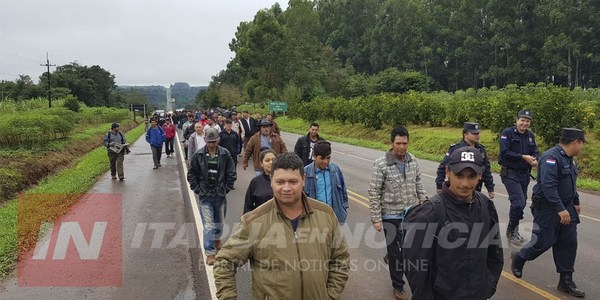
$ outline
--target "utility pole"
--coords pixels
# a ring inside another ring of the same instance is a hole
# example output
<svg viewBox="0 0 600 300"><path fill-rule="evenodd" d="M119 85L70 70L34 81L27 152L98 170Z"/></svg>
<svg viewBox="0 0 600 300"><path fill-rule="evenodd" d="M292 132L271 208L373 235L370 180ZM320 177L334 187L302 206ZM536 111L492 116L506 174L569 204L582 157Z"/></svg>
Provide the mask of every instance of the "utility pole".
<svg viewBox="0 0 600 300"><path fill-rule="evenodd" d="M45 64L40 64L40 66L46 66L47 68L48 80L48 94L49 108L51 108L51 91L50 74L50 68L51 66L55 66L57 65L52 65L49 63L48 52L47 53L47 63Z"/></svg>

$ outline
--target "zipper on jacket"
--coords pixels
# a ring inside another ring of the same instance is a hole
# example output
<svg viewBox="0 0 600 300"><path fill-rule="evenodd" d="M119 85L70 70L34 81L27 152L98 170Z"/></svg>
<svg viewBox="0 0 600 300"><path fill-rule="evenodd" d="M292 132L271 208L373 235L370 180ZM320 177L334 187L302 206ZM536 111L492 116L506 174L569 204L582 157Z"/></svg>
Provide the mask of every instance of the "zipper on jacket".
<svg viewBox="0 0 600 300"><path fill-rule="evenodd" d="M300 266L301 262L300 252L299 248L297 232L298 231L294 230L294 236L297 253L298 259L298 266ZM304 299L304 290L303 273L301 269L300 270L300 274L301 282L300 280L301 286L301 298L299 299ZM300 220L297 221L300 222Z"/></svg>

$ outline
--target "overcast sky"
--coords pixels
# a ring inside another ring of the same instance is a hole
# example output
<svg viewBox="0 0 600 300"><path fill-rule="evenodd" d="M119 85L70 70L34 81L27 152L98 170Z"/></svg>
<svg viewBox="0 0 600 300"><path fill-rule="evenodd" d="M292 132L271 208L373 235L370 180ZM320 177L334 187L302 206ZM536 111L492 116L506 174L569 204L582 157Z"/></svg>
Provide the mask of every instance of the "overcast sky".
<svg viewBox="0 0 600 300"><path fill-rule="evenodd" d="M39 65L44 63L48 51L51 64L64 65L74 61L87 66L98 65L115 75L117 85L160 85L167 86L175 82L187 82L191 85L207 85L217 72L226 68L226 63L235 55L227 48L241 21L251 21L258 10L270 7L278 1L284 10L288 1L249 0L34 0L0 0L0 79L13 81L21 74L30 75L36 83L45 68Z"/></svg>

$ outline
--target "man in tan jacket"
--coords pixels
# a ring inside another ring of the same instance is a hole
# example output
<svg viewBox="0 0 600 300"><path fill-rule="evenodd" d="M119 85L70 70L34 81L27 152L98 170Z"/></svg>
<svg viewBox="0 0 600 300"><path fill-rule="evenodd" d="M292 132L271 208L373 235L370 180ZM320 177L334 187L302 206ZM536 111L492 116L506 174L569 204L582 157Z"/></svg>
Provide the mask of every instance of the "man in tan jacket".
<svg viewBox="0 0 600 300"><path fill-rule="evenodd" d="M248 162L251 156L253 159L253 163L256 176L262 174L262 168L259 159L258 160L261 150L268 148L274 150L277 155L283 153L288 152L285 143L279 135L271 131L271 123L266 119L262 119L258 125L261 130L251 137L246 145L243 158L242 166L245 171L248 166Z"/></svg>
<svg viewBox="0 0 600 300"><path fill-rule="evenodd" d="M213 271L219 299L237 299L236 280L237 269L249 261L252 272L252 299L339 299L349 276L349 256L348 247L336 216L331 208L326 204L307 197L303 192L304 180L304 166L302 160L294 153L284 153L277 157L272 166L273 171L271 179L274 198L249 213L243 215L233 234L218 253Z"/></svg>

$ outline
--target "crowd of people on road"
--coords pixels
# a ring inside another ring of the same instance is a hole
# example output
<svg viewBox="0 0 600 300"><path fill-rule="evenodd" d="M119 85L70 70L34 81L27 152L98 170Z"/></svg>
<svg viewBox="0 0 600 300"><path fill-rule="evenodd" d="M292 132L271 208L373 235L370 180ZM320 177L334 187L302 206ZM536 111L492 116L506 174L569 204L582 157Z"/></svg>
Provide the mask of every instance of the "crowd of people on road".
<svg viewBox="0 0 600 300"><path fill-rule="evenodd" d="M301 299L339 298L349 275L349 249L340 228L345 224L349 208L348 193L342 169L332 161L332 145L319 135L319 124L311 123L306 134L297 139L293 152L289 152L272 115L252 115L243 110L240 118L235 110L212 110L192 113L177 112L162 119L156 116L150 119L145 138L152 150L154 169L161 167L162 143L168 158L174 155L173 144L177 128L181 129L189 185L196 197L204 230L202 243L207 264L214 267L218 299L228 299L237 297L235 277L237 268L249 262L252 269L254 298L286 298L290 295L300 295ZM461 140L449 147L438 168L435 182L437 193L427 197L418 161L409 151L410 134L404 126L393 127L390 136L390 150L374 161L368 192L370 220L374 229L384 233L387 247L385 257L396 299L442 299L489 299L495 294L504 262L498 214L494 202L494 181L487 149L479 142L480 124L465 121ZM552 248L559 279L557 289L578 297L586 296L573 281L574 264L577 250L577 226L580 207L576 186L578 172L573 157L580 154L586 140L583 130L564 127L559 144L540 155L531 127L532 111L522 110L517 113L514 126L506 128L500 135L500 176L508 194L510 204L509 221L505 236L510 243L523 248L511 254L511 270L515 277L522 278L524 264ZM251 159L254 176L246 190L242 217L233 234L224 244L221 240L222 228L227 209L227 194L236 188L238 156L242 158L242 169L247 170ZM114 152L110 146L127 143L115 122L103 142L108 148L112 179L123 178L123 153ZM536 226L528 243L519 231L519 222L523 219L531 173L537 167L537 182L534 186L532 212ZM322 264L300 271L289 266L300 261ZM316 231L327 238L307 239L300 233ZM483 185L488 193L481 193Z"/></svg>

